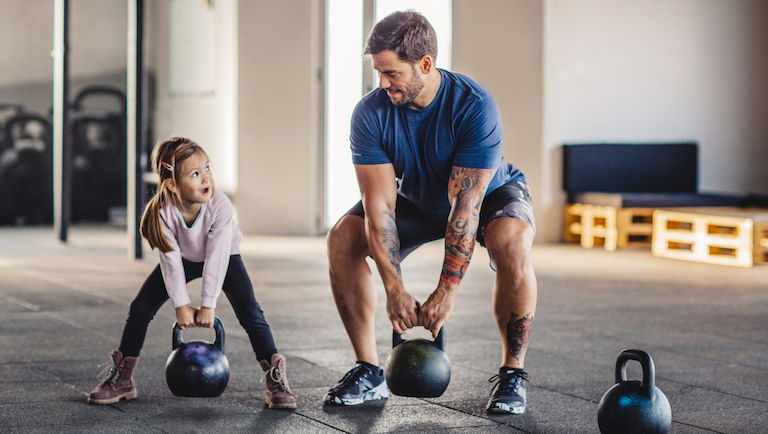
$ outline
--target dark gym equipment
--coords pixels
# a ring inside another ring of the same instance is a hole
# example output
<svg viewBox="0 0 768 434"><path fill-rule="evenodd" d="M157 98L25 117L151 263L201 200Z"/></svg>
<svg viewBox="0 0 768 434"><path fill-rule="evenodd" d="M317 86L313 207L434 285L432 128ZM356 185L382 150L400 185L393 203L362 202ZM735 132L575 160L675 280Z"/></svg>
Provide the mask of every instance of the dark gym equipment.
<svg viewBox="0 0 768 434"><path fill-rule="evenodd" d="M72 114L71 126L73 151L73 192L72 221L109 221L110 209L126 208L126 187L127 183L126 154L125 148L126 144L125 132L126 126L126 98L122 91L110 87L100 86L93 86L82 89L71 106Z"/></svg>
<svg viewBox="0 0 768 434"><path fill-rule="evenodd" d="M601 434L645 434L668 433L671 425L671 408L668 400L662 391L655 386L655 367L653 361L649 355L643 351L635 349L629 349L621 352L617 358L615 376L616 384L605 393L600 401L598 408L598 423ZM629 360L635 360L641 363L643 374L642 382L635 380L627 381L626 365Z"/></svg>
<svg viewBox="0 0 768 434"><path fill-rule="evenodd" d="M22 106L18 104L4 104L0 104L0 153L13 146L7 141L6 126L7 122L14 117L23 114L24 110Z"/></svg>
<svg viewBox="0 0 768 434"><path fill-rule="evenodd" d="M166 362L166 381L169 388L174 395L184 397L219 397L226 388L229 378L229 365L228 360L224 353L224 328L219 319L215 317L214 326L216 334L216 340L212 343L200 341L183 342L181 335L182 331L178 324L174 324L173 333L173 349Z"/></svg>
<svg viewBox="0 0 768 434"><path fill-rule="evenodd" d="M451 374L450 360L445 352L446 340L444 327L442 327L436 339L432 341L421 339L403 340L402 336L393 331L393 349L387 359L385 366L385 376L389 389L395 395L411 397L440 397L448 386Z"/></svg>
<svg viewBox="0 0 768 434"><path fill-rule="evenodd" d="M50 122L42 116L31 114L20 114L12 117L5 122L3 142L8 144L7 148L0 153L0 184L4 190L0 198L0 224L40 224L51 223L53 216L52 155L52 127Z"/></svg>

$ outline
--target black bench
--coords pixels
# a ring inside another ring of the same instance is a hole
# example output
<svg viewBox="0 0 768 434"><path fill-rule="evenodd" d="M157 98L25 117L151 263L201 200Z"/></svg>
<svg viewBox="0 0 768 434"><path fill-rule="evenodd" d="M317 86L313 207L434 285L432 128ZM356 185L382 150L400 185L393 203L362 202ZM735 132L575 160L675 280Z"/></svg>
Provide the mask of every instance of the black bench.
<svg viewBox="0 0 768 434"><path fill-rule="evenodd" d="M652 215L654 210L660 208L701 207L734 207L745 206L745 197L725 194L703 193L698 191L698 145L694 142L677 142L673 143L639 144L606 143L568 144L563 145L563 188L569 196L565 214L565 241L579 241L585 248L601 242L608 251L618 247L650 247L652 232Z"/></svg>
<svg viewBox="0 0 768 434"><path fill-rule="evenodd" d="M624 208L699 207L706 206L744 206L745 197L725 194L703 193L698 191L698 145L694 142L679 142L677 143L637 144L603 143L599 144L564 144L563 149L563 188L568 195L568 202L612 206Z"/></svg>

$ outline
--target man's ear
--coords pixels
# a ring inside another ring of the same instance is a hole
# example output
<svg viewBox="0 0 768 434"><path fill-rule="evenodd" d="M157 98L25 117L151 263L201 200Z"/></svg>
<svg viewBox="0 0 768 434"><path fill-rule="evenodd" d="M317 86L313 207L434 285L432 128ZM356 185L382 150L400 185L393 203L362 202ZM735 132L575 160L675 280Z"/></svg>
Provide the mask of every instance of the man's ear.
<svg viewBox="0 0 768 434"><path fill-rule="evenodd" d="M434 60L431 56L427 55L424 55L418 62L420 68L423 74L429 74L435 66L434 65Z"/></svg>

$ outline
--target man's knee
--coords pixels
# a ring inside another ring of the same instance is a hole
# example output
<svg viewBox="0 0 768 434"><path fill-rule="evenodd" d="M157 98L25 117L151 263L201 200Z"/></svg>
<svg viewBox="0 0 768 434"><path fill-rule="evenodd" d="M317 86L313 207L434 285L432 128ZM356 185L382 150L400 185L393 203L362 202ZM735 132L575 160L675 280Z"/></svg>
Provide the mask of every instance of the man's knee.
<svg viewBox="0 0 768 434"><path fill-rule="evenodd" d="M500 218L489 223L485 233L485 244L496 263L497 271L507 274L516 280L522 279L528 271L530 264L530 251L533 240L533 230L529 224L521 220L510 218Z"/></svg>
<svg viewBox="0 0 768 434"><path fill-rule="evenodd" d="M328 233L327 238L327 242L329 261L333 262L360 256L364 256L368 254L368 250L367 241L365 233L365 225L364 218L353 215L348 215L341 218Z"/></svg>

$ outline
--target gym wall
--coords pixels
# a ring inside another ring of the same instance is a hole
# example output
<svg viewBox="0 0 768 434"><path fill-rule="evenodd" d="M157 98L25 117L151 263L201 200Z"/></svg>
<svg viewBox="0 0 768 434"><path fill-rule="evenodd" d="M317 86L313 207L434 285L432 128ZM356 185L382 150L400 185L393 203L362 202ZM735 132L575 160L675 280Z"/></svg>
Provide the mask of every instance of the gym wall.
<svg viewBox="0 0 768 434"><path fill-rule="evenodd" d="M699 187L703 191L729 193L768 192L768 172L764 169L768 156L768 75L768 2L757 0L726 2L715 0L642 1L588 0L547 0L545 4L544 136L542 145L541 188L534 199L540 229L538 242L559 240L564 199L561 189L561 147L563 143L635 142L644 143L691 140L699 143Z"/></svg>
<svg viewBox="0 0 768 434"><path fill-rule="evenodd" d="M562 143L696 141L700 144L700 187L706 191L729 193L768 193L768 173L763 167L768 157L768 69L768 4L763 0L724 2L717 0L646 0L454 0L454 69L474 77L494 94L504 117L506 159L524 169L532 188L538 224L537 242L559 241L564 195L561 189L561 147ZM157 81L154 139L172 134L189 134L207 147L217 168L220 186L234 197L240 223L246 233L306 235L321 232L323 193L323 121L322 116L323 0L250 1L222 0L214 2L217 15L215 93L206 95L172 95L170 91L169 1L147 3L148 64ZM20 99L39 112L49 109L51 100L53 6L50 1L0 0L3 12L0 16L0 62L13 66L0 69L0 103ZM102 80L123 88L126 52L126 7L124 1L71 0L71 70L74 87Z"/></svg>
<svg viewBox="0 0 768 434"><path fill-rule="evenodd" d="M0 58L0 103L12 103L21 104L29 111L42 114L48 112L52 105L52 94L53 60L50 54L53 47L53 1L0 0ZM73 95L82 87L93 84L103 84L125 89L125 81L127 30L127 7L124 1L80 0L70 0L70 75Z"/></svg>

